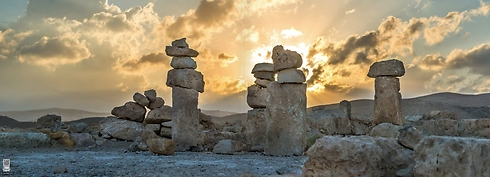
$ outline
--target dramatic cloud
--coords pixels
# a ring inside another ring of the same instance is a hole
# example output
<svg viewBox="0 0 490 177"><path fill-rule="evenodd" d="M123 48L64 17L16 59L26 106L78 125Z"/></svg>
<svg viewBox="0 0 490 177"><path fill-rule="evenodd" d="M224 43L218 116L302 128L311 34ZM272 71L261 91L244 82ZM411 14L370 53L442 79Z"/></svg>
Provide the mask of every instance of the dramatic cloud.
<svg viewBox="0 0 490 177"><path fill-rule="evenodd" d="M205 77L205 88L206 92L210 92L221 95L233 94L241 92L246 90L248 86L243 80L238 79L234 79L230 77L222 76L217 76L215 77Z"/></svg>
<svg viewBox="0 0 490 177"><path fill-rule="evenodd" d="M150 65L148 66L159 64L167 64L167 66L170 62L170 58L164 53L159 53L151 53L143 56L137 60L128 61L121 66L124 68L132 71L137 70L141 68L145 65Z"/></svg>
<svg viewBox="0 0 490 177"><path fill-rule="evenodd" d="M350 10L345 12L346 16L348 14L350 14L355 12L355 9Z"/></svg>
<svg viewBox="0 0 490 177"><path fill-rule="evenodd" d="M281 31L281 33L282 37L287 39L288 38L292 38L297 37L303 35L303 33L302 32L297 30L293 28L289 28L291 29L286 29Z"/></svg>

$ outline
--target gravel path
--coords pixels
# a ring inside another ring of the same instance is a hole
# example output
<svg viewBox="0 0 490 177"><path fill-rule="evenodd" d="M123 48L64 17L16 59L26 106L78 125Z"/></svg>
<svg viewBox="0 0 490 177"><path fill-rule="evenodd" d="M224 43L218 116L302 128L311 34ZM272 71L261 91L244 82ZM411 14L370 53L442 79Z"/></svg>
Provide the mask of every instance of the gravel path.
<svg viewBox="0 0 490 177"><path fill-rule="evenodd" d="M150 152L128 152L122 149L77 149L50 148L48 149L26 149L22 150L8 149L4 149L0 150L0 158L7 158L11 160L11 176L132 176L197 176L237 176L244 173L253 174L258 176L277 175L278 173L293 174L299 174L306 157L302 156L290 157L277 157L265 156L258 153L243 153L235 155L220 155L207 152L179 152L172 156L162 156L156 155Z"/></svg>

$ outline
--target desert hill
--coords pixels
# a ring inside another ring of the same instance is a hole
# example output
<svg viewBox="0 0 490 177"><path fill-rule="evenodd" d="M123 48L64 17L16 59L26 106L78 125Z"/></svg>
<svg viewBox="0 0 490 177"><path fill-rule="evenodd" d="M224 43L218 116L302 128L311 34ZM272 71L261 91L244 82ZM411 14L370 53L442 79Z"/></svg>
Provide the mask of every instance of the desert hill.
<svg viewBox="0 0 490 177"><path fill-rule="evenodd" d="M111 115L110 113L98 113L81 110L73 109L50 108L50 109L29 110L25 111L0 111L0 115L9 117L22 122L34 122L39 118L45 115L50 114L54 114L58 115L62 117L62 121L71 121L84 118L91 117L105 117Z"/></svg>

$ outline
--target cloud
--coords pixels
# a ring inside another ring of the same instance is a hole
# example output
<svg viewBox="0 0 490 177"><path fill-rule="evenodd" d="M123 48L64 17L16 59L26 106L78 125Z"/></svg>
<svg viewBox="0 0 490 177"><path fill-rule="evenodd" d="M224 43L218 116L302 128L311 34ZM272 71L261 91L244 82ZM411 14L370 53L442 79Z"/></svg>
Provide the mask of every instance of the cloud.
<svg viewBox="0 0 490 177"><path fill-rule="evenodd" d="M127 62L122 65L122 68L132 71L134 71L146 66L146 67L150 67L152 65L163 64L167 64L167 66L170 62L170 58L164 53L159 52L155 53L151 53L143 56L137 60L132 60Z"/></svg>
<svg viewBox="0 0 490 177"><path fill-rule="evenodd" d="M302 36L303 34L302 32L297 30L293 28L289 28L291 29L285 29L281 31L281 33L282 37L286 39L290 38L299 37L297 36Z"/></svg>
<svg viewBox="0 0 490 177"><path fill-rule="evenodd" d="M355 12L355 9L351 9L351 10L345 12L346 16L348 14L350 14Z"/></svg>
<svg viewBox="0 0 490 177"><path fill-rule="evenodd" d="M223 95L232 94L238 93L247 90L248 85L246 84L244 80L234 78L225 76L217 76L213 77L205 77L205 92L211 92L215 94Z"/></svg>
<svg viewBox="0 0 490 177"><path fill-rule="evenodd" d="M469 68L471 72L482 75L486 76L490 76L490 68L489 70L490 64L490 44L484 44L477 46L470 50L465 50L465 51L458 49L452 51L448 56L446 62L447 68L454 69Z"/></svg>
<svg viewBox="0 0 490 177"><path fill-rule="evenodd" d="M242 29L241 33L236 36L235 40L240 41L248 41L256 43L258 42L260 38L259 37L259 33L260 32L256 31L255 26L253 26L249 28Z"/></svg>

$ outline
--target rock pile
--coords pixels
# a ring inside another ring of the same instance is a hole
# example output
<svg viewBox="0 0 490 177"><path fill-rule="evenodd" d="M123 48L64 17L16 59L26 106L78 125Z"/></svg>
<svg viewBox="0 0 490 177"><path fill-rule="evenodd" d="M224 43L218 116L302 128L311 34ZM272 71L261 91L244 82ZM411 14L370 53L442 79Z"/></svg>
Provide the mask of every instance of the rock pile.
<svg viewBox="0 0 490 177"><path fill-rule="evenodd" d="M373 123L377 125L384 122L387 122L398 125L403 125L403 120L401 107L401 103L400 84L398 77L404 76L405 72L403 62L395 59L391 59L383 61L377 62L372 64L367 75L368 77L375 78L375 89L374 110Z"/></svg>
<svg viewBox="0 0 490 177"><path fill-rule="evenodd" d="M252 73L256 79L255 84L248 87L247 104L253 109L248 111L247 117L246 132L246 140L252 151L263 151L265 142L265 138L267 127L266 122L268 113L266 113L267 97L268 92L267 89L267 85L275 80L274 75L274 65L271 63L257 63L252 70Z"/></svg>
<svg viewBox="0 0 490 177"><path fill-rule="evenodd" d="M267 125L266 140L264 150L265 154L277 156L294 155L301 155L306 145L306 91L305 76L303 72L297 69L302 65L302 60L301 55L294 51L286 50L280 45L273 47L272 56L274 70L277 74L277 82L273 81L267 85L267 99L266 104L268 116Z"/></svg>
<svg viewBox="0 0 490 177"><path fill-rule="evenodd" d="M172 138L175 142L176 147L175 151L186 151L193 147L197 147L200 141L202 141L202 133L198 130L199 124L198 94L204 92L204 84L203 76L200 72L196 71L197 65L195 61L190 57L196 57L200 54L194 50L189 48L189 46L186 42L186 37L172 42L171 46L166 46L165 50L167 55L172 57L171 65L174 69L168 71L166 85L172 88L172 101L173 111L172 118L173 122L172 131Z"/></svg>

